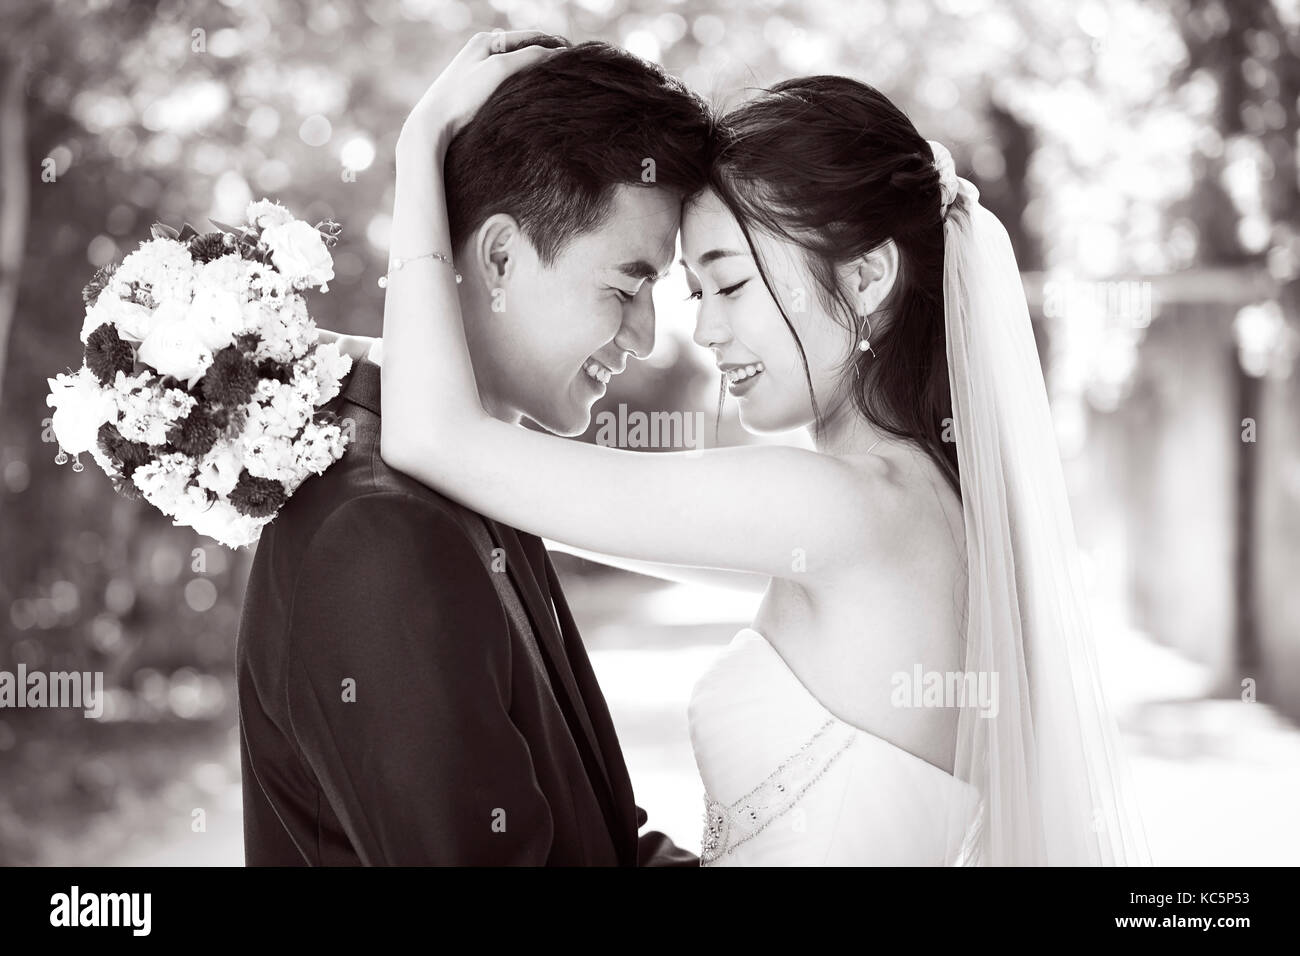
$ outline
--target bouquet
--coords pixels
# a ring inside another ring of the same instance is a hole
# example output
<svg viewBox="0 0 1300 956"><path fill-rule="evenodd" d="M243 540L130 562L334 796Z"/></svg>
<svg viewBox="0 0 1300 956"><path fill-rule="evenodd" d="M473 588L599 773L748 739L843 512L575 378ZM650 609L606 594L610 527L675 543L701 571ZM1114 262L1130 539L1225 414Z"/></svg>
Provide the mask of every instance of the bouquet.
<svg viewBox="0 0 1300 956"><path fill-rule="evenodd" d="M155 223L152 236L119 264L100 268L82 293L87 307L81 335L85 355L81 369L49 379L52 429L60 447L56 463L75 458L74 470L81 471L80 453L88 452L122 495L143 498L172 519L232 548L251 544L307 476L320 473L341 457L349 436L334 414L319 409L336 396L352 362L332 344L320 345L301 292L318 286L325 293L334 271L329 251L341 228L330 220L311 226L265 198L247 206L248 225L233 227L212 221L219 231L199 233L187 223L181 231Z"/></svg>

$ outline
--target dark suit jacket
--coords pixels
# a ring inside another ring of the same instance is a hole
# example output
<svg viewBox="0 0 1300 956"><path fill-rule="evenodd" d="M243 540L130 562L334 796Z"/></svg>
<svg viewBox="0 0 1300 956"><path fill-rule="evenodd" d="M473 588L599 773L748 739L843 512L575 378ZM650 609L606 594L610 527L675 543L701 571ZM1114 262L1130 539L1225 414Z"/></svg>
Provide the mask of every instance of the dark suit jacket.
<svg viewBox="0 0 1300 956"><path fill-rule="evenodd" d="M360 361L330 408L353 423L355 437L344 457L326 472L305 482L262 534L248 584L237 648L246 861L250 865L456 864L697 865L698 861L657 832L637 838L646 815L637 807L610 715L541 539L482 517L384 465L379 453L380 374L376 365Z"/></svg>

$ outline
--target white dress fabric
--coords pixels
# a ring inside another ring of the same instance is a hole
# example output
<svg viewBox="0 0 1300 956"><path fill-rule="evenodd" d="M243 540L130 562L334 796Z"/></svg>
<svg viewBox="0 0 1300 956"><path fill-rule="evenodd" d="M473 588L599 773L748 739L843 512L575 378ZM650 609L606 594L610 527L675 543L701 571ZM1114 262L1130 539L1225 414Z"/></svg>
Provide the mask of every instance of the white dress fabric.
<svg viewBox="0 0 1300 956"><path fill-rule="evenodd" d="M912 753L835 717L807 690L768 641L754 629L742 629L694 687L689 709L690 731L697 765L706 790L706 815L701 865L776 866L931 866L968 864L980 833L981 805L977 789ZM969 821L963 832L952 839L950 823L954 818Z"/></svg>

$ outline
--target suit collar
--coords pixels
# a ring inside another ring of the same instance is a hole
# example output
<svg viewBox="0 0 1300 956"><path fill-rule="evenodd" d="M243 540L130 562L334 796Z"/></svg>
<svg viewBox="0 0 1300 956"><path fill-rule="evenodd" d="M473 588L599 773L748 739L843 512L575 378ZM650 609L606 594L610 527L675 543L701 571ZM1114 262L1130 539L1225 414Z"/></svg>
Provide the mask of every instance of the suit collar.
<svg viewBox="0 0 1300 956"><path fill-rule="evenodd" d="M352 369L343 386L341 394L344 400L365 408L377 416L381 415L380 389L381 379L380 367L365 359L354 361Z"/></svg>

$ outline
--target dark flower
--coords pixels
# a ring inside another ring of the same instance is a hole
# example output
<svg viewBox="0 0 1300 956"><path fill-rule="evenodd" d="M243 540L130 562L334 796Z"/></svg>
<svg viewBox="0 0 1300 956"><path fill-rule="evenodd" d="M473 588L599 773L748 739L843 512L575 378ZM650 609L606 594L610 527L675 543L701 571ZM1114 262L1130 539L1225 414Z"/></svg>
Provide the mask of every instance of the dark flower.
<svg viewBox="0 0 1300 956"><path fill-rule="evenodd" d="M213 447L221 432L203 405L195 405L185 419L173 425L167 434L167 440L177 451L195 458L203 456Z"/></svg>
<svg viewBox="0 0 1300 956"><path fill-rule="evenodd" d="M135 353L131 346L121 339L115 327L108 323L103 323L88 336L84 354L86 364L102 385L109 385L114 381L116 372L120 370L128 374L134 369Z"/></svg>
<svg viewBox="0 0 1300 956"><path fill-rule="evenodd" d="M94 305L99 295L107 286L118 265L110 263L97 270L89 282L83 289L82 294L84 303L88 307Z"/></svg>
<svg viewBox="0 0 1300 956"><path fill-rule="evenodd" d="M205 399L229 407L241 405L248 401L255 391L258 381L257 367L235 346L231 345L222 349L214 355L212 363L198 386Z"/></svg>
<svg viewBox="0 0 1300 956"><path fill-rule="evenodd" d="M257 370L259 377L285 383L289 382L292 377L291 369L289 365L271 358L267 358L258 363Z"/></svg>
<svg viewBox="0 0 1300 956"><path fill-rule="evenodd" d="M102 424L97 434L99 448L128 485L135 469L153 460L154 456L149 445L124 438L112 422ZM128 494L119 487L119 493Z"/></svg>
<svg viewBox="0 0 1300 956"><path fill-rule="evenodd" d="M288 498L281 481L251 476L246 468L241 471L239 480L229 496L230 504L241 514L253 517L265 517L275 514Z"/></svg>
<svg viewBox="0 0 1300 956"><path fill-rule="evenodd" d="M214 425L218 430L226 433L228 437L232 439L238 437L242 432L247 422L247 411L245 407L239 406L234 408L218 407L211 411L210 415Z"/></svg>
<svg viewBox="0 0 1300 956"><path fill-rule="evenodd" d="M125 476L113 479L113 486L116 493L128 499L135 500L143 498L143 494L139 488L129 477Z"/></svg>
<svg viewBox="0 0 1300 956"><path fill-rule="evenodd" d="M194 260L201 263L205 263L221 257L234 251L233 244L227 246L225 234L221 232L210 232L192 237L188 243L189 252Z"/></svg>

